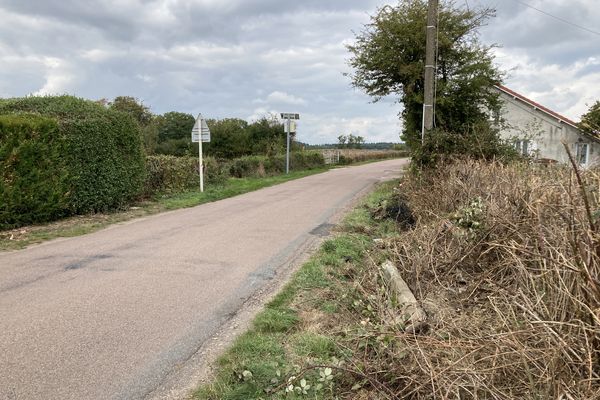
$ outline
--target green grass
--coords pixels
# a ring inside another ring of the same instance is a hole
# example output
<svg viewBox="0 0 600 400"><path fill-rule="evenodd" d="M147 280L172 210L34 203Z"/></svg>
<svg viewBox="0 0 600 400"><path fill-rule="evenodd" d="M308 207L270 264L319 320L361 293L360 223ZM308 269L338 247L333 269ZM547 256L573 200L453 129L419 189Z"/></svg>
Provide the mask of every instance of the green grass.
<svg viewBox="0 0 600 400"><path fill-rule="evenodd" d="M389 197L397 181L380 185L357 207L346 216L337 235L323 242L319 251L296 272L288 283L265 307L256 317L250 330L237 339L232 346L217 362L215 377L212 382L199 388L194 395L195 399L209 400L292 399L336 399L336 385L351 378L334 373L331 380L323 379L324 370L310 365L334 365L348 356L348 350L337 344L340 339L339 332L319 325L323 320L334 318L341 309L351 307L355 297L346 274L353 268L359 268L367 254L372 257L373 238L392 234L387 221L374 221L370 212L382 199ZM294 386L293 393L286 393L288 378L295 376L290 382ZM311 386L304 395L301 390L301 379ZM352 387L355 382L346 382L346 386Z"/></svg>
<svg viewBox="0 0 600 400"><path fill-rule="evenodd" d="M97 214L71 217L58 221L42 225L29 226L7 231L0 231L0 251L15 250L24 248L30 245L61 237L73 237L93 232L114 224L166 211L190 207L231 197L292 180L327 171L329 167L309 170L295 171L289 174L262 178L229 178L225 183L217 185L208 185L203 193L195 191L159 196L153 199L144 201L129 209L106 214Z"/></svg>

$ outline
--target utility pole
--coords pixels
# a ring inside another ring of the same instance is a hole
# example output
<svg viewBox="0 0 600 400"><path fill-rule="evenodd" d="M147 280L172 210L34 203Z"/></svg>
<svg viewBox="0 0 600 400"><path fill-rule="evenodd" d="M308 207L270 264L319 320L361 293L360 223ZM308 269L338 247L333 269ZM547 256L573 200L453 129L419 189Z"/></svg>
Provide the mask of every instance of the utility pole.
<svg viewBox="0 0 600 400"><path fill-rule="evenodd" d="M437 26L437 20L438 0L428 0L428 6L426 40L426 55L425 64L424 87L423 119L422 124L422 144L424 141L426 133L433 129L434 115L434 101L435 57Z"/></svg>

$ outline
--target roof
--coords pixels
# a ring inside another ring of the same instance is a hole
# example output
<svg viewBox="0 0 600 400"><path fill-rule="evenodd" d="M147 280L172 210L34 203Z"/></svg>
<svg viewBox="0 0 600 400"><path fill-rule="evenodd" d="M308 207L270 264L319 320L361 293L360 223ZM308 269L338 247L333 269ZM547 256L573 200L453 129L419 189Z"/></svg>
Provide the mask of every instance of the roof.
<svg viewBox="0 0 600 400"><path fill-rule="evenodd" d="M536 102L508 88L502 85L495 85L499 90L515 98L520 100L545 113L556 118L561 122L563 122L575 128L579 129L577 123L566 117L556 112L551 110Z"/></svg>

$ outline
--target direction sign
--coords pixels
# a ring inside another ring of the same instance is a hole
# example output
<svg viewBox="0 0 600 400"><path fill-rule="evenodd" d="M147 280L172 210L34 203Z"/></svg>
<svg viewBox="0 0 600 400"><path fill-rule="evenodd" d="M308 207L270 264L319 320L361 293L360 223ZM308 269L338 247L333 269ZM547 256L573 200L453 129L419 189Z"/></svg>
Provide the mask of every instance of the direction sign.
<svg viewBox="0 0 600 400"><path fill-rule="evenodd" d="M292 119L299 120L299 114L295 113L282 113L280 114L282 119Z"/></svg>
<svg viewBox="0 0 600 400"><path fill-rule="evenodd" d="M199 142L199 135L201 131L202 142L210 142L210 130L204 118L200 114L194 124L192 131L192 142L196 143Z"/></svg>

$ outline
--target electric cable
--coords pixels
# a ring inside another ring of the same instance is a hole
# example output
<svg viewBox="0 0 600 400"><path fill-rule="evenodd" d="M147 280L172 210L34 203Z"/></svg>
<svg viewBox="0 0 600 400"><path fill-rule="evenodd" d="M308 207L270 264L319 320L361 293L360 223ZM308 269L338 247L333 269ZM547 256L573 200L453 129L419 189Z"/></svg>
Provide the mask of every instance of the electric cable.
<svg viewBox="0 0 600 400"><path fill-rule="evenodd" d="M562 22L578 28L593 34L600 36L600 32L590 29L572 22L560 17L554 15L535 7L531 5L518 0L512 0L515 2L522 5L537 11L543 14L558 20Z"/></svg>

